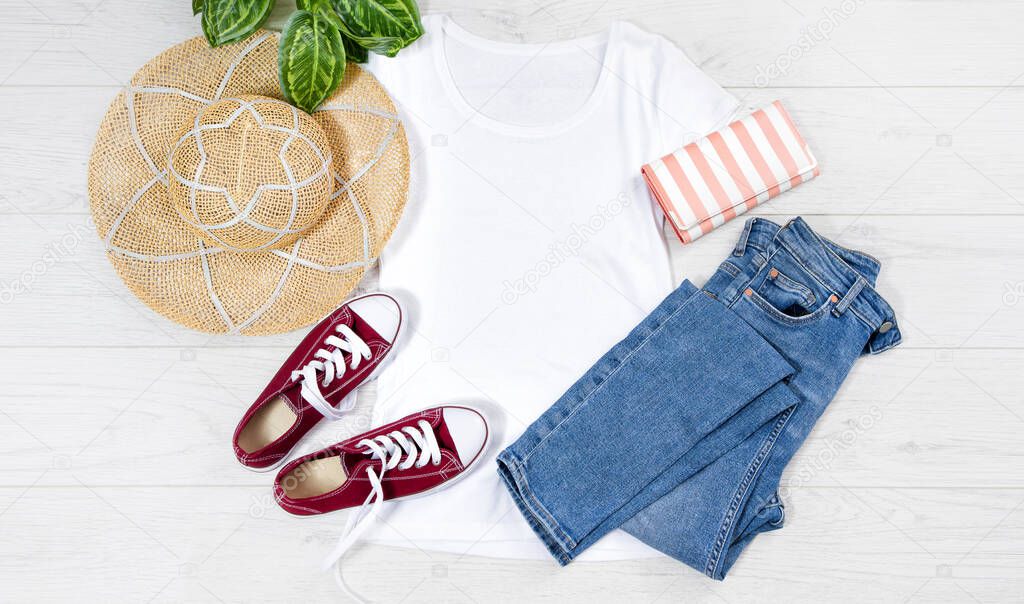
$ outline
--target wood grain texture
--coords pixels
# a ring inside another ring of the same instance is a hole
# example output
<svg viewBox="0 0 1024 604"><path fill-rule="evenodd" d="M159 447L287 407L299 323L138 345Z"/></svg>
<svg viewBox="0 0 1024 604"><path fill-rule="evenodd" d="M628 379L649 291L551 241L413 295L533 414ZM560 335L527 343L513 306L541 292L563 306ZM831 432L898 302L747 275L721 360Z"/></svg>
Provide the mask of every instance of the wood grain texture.
<svg viewBox="0 0 1024 604"><path fill-rule="evenodd" d="M884 262L879 289L895 306L906 339L903 347L859 363L785 475L786 528L758 538L721 584L665 558L557 567L552 561L513 561L364 545L345 559L345 575L356 590L378 601L433 602L609 601L685 602L872 601L999 602L1024 601L1024 349L1024 120L1019 116L1024 97L1024 3L1009 1L710 0L637 2L629 0L441 0L421 3L425 12L448 12L471 32L506 41L547 41L592 33L621 18L673 39L699 65L751 107L781 97L821 161L823 176L757 209L755 214L782 221L801 213L823 234L872 253ZM141 64L168 46L200 32L184 2L133 3L126 0L31 0L0 10L0 455L0 598L4 601L337 601L343 598L329 576L314 570L342 527L344 515L298 521L282 513L269 498L269 477L239 471L227 443L239 414L301 335L255 339L204 336L172 325L139 303L112 272L89 220L84 178L94 132L111 99ZM735 221L691 246L670 244L676 276L702 283L732 247L743 221ZM376 397L366 388L352 417L317 432L310 446L364 430ZM798 49L808 29L829 27L828 36ZM279 1L270 25L283 23L292 3Z"/></svg>
<svg viewBox="0 0 1024 604"><path fill-rule="evenodd" d="M1020 595L1023 562L1018 547L1024 536L1024 490L923 489L804 489L791 494L786 528L760 537L744 554L725 583L712 582L696 572L665 559L575 564L560 569L553 561L508 561L418 550L361 546L345 560L345 576L354 589L379 601L437 602L608 601L763 601L906 600L963 602L967 593L981 601L1010 601ZM334 541L342 523L335 516L298 521L271 505L266 487L36 487L30 490L0 489L0 509L5 509L5 539L19 545L6 555L2 571L6 588L30 584L33 600L60 601L72 593L80 600L102 600L116 584L118 599L137 601L338 601L337 589L314 571L319 557ZM53 518L65 519L60 531L52 529Z"/></svg>

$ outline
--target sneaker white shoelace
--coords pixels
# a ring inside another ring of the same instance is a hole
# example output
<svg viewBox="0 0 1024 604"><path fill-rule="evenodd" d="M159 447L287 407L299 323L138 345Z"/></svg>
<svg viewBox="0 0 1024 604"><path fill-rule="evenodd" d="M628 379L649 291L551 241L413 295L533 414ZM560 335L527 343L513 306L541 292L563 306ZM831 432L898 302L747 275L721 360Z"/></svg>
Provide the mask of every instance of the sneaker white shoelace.
<svg viewBox="0 0 1024 604"><path fill-rule="evenodd" d="M329 420L338 420L355 405L355 399L351 398L339 408L333 407L322 394L321 387L327 388L335 379L344 376L346 369L344 353L348 353L350 357L349 368L356 370L363 360L369 360L372 356L371 350L362 338L346 325L339 325L334 329L341 337L333 334L324 339L325 346L334 346L333 350L329 350L325 347L318 349L314 356L315 360L308 362L302 369L293 371L291 377L291 381L302 380L301 397ZM318 379L318 372L324 373L322 380Z"/></svg>
<svg viewBox="0 0 1024 604"><path fill-rule="evenodd" d="M386 472L395 468L405 470L413 467L421 468L428 464L439 465L441 461L441 451L431 424L424 420L419 420L416 427L410 426L370 439L362 439L356 446L365 449L365 454L381 461L379 475L371 465L365 470L371 486L370 493L359 508L350 513L346 526L334 549L324 562L325 570L334 565L336 578L340 586L353 597L359 598L350 591L341 574L340 558L376 520L383 504L382 480Z"/></svg>

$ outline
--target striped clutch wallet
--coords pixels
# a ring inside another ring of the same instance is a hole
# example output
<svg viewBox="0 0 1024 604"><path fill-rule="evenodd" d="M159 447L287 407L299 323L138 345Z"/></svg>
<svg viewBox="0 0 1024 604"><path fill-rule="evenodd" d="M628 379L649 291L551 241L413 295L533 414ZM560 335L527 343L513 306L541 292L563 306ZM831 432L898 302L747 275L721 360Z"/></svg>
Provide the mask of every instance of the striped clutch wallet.
<svg viewBox="0 0 1024 604"><path fill-rule="evenodd" d="M681 241L689 243L748 210L819 174L817 162L788 114L778 100L769 105L660 159L643 166L641 172L653 195L665 213Z"/></svg>

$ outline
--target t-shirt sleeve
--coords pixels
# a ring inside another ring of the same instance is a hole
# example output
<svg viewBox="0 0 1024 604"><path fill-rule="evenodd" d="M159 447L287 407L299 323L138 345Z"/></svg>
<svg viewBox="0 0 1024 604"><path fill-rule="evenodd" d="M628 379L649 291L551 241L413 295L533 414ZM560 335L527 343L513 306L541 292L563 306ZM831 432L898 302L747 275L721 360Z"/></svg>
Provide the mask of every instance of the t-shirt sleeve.
<svg viewBox="0 0 1024 604"><path fill-rule="evenodd" d="M739 100L720 86L692 62L681 49L668 40L659 36L655 41L654 60L656 68L654 99L658 109L658 119L664 153L667 153L727 125L739 108Z"/></svg>

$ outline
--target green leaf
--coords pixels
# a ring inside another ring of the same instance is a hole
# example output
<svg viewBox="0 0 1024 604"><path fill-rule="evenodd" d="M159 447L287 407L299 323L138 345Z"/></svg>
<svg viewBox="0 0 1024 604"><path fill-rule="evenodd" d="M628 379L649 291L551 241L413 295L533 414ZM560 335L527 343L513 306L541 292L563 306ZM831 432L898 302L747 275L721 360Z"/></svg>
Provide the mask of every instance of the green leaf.
<svg viewBox="0 0 1024 604"><path fill-rule="evenodd" d="M376 53L393 56L400 50L420 37L424 33L417 5L414 0L330 0L344 25L344 33L361 46Z"/></svg>
<svg viewBox="0 0 1024 604"><path fill-rule="evenodd" d="M352 33L347 26L343 26L341 30L344 38L350 41L351 44L356 45L365 50L390 57L394 57L406 45L402 39L395 37L387 37L359 36Z"/></svg>
<svg viewBox="0 0 1024 604"><path fill-rule="evenodd" d="M301 10L306 10L319 16L326 20L339 30L343 27L343 23L331 4L330 0L297 0L297 8Z"/></svg>
<svg viewBox="0 0 1024 604"><path fill-rule="evenodd" d="M266 21L274 6L274 0L204 0L203 5L202 27L205 35L211 46L219 46L243 39L253 33Z"/></svg>
<svg viewBox="0 0 1024 604"><path fill-rule="evenodd" d="M340 84L345 68L345 51L340 32L324 18L307 10L297 10L288 20L282 33L278 59L281 88L288 100L298 107L309 113L316 109Z"/></svg>
<svg viewBox="0 0 1024 604"><path fill-rule="evenodd" d="M203 11L204 4L204 0L192 0L192 9L193 15L197 15Z"/></svg>
<svg viewBox="0 0 1024 604"><path fill-rule="evenodd" d="M368 50L364 48L350 38L342 34L343 43L348 61L359 63L366 63L368 60Z"/></svg>

